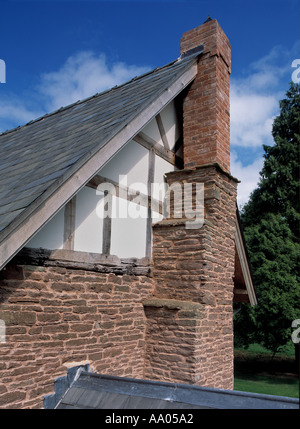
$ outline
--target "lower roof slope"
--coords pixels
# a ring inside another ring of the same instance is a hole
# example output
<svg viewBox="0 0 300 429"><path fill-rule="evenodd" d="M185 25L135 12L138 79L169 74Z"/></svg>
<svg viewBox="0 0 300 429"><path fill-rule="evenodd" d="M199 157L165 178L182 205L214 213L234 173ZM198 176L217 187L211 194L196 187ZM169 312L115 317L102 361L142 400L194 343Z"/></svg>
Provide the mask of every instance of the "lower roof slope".
<svg viewBox="0 0 300 429"><path fill-rule="evenodd" d="M298 408L299 404L298 399L252 393L208 388L192 385L126 378L87 372L80 368L73 382L55 407L57 409L175 409L272 409L289 409Z"/></svg>

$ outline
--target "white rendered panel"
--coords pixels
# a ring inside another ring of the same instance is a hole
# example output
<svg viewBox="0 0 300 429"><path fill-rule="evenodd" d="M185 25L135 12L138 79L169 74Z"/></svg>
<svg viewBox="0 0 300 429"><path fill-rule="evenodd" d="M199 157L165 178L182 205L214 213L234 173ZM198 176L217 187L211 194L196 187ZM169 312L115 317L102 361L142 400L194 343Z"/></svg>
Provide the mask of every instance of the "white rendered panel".
<svg viewBox="0 0 300 429"><path fill-rule="evenodd" d="M161 215L161 214L154 211L152 211L152 224L154 224L162 220L163 220L163 215Z"/></svg>
<svg viewBox="0 0 300 429"><path fill-rule="evenodd" d="M173 150L176 142L178 139L180 135L177 118L177 115L174 102L171 102L163 109L160 115L162 120L163 125L166 135L169 146L170 149Z"/></svg>
<svg viewBox="0 0 300 429"><path fill-rule="evenodd" d="M98 174L126 186L130 186L134 183L139 182L146 184L148 179L148 163L149 151L134 141L130 141L125 147L114 156L112 160L99 170ZM120 181L119 180L119 176L125 176Z"/></svg>
<svg viewBox="0 0 300 429"><path fill-rule="evenodd" d="M138 205L128 201L113 197L113 212L111 242L111 254L116 255L121 258L133 257L140 258L145 257L146 245L146 234L147 212L147 208Z"/></svg>
<svg viewBox="0 0 300 429"><path fill-rule="evenodd" d="M74 250L78 251L89 252L102 253L103 223L103 219L97 213L97 206L103 198L103 194L97 195L95 189L85 187L76 195L76 214L75 227L74 246Z"/></svg>
<svg viewBox="0 0 300 429"><path fill-rule="evenodd" d="M164 177L165 174L169 172L173 171L176 169L174 166L157 155L155 155L155 159L154 180L154 185L152 185L152 197L160 201L162 201L165 195L166 187L166 183Z"/></svg>
<svg viewBox="0 0 300 429"><path fill-rule="evenodd" d="M163 142L161 138L160 132L155 118L153 120L149 122L149 124L145 126L142 130L143 133L150 137L156 142L163 146Z"/></svg>
<svg viewBox="0 0 300 429"><path fill-rule="evenodd" d="M63 249L64 224L64 208L62 208L36 235L27 243L26 247L37 248L42 248L52 250L59 249Z"/></svg>

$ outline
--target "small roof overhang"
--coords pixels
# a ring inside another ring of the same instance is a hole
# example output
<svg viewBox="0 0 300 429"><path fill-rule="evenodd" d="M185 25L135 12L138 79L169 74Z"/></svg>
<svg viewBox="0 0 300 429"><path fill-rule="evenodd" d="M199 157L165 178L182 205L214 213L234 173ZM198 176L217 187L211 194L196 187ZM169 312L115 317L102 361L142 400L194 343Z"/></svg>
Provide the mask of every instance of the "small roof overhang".
<svg viewBox="0 0 300 429"><path fill-rule="evenodd" d="M238 210L237 208L236 215L235 244L235 262L234 285L234 303L244 302L249 303L253 306L258 303L257 298L256 292L251 271L251 267L248 255L247 250L240 219Z"/></svg>

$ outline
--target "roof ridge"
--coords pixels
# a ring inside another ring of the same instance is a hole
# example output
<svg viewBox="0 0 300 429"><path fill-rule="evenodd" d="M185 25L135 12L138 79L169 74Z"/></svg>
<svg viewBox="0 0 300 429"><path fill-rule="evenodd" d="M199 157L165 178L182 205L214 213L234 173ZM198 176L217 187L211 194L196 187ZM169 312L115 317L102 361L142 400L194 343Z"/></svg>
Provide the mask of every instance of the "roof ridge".
<svg viewBox="0 0 300 429"><path fill-rule="evenodd" d="M0 132L0 137L19 130L31 125L56 114L74 107L74 106L82 104L90 100L104 95L121 88L129 84L145 77L146 76L168 67L169 67L177 62L185 60L180 57L165 65L148 71L140 75L136 76L129 80L119 85L116 85L99 93L94 94L81 100L77 100L77 101L65 106L59 108L45 114L22 125L17 126L11 129Z"/></svg>

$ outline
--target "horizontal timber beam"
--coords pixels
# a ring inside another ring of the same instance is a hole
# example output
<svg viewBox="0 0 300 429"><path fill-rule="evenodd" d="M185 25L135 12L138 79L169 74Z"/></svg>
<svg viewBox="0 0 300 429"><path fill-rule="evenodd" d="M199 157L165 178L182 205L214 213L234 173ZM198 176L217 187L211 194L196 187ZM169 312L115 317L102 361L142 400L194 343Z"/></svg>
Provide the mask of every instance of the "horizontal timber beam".
<svg viewBox="0 0 300 429"><path fill-rule="evenodd" d="M134 202L149 209L151 208L155 211L162 215L163 213L163 202L152 198L151 195L146 195L135 189L122 185L117 182L110 179L105 178L100 175L96 175L85 185L96 190L100 184L108 183L114 186L116 193L116 197L125 199L130 202Z"/></svg>
<svg viewBox="0 0 300 429"><path fill-rule="evenodd" d="M30 265L50 267L60 267L72 269L77 269L105 273L112 273L120 275L144 275L150 277L151 275L150 259L146 258L119 258L114 255L107 255L69 250L62 249L56 250L38 249L28 248L24 247L14 259L13 263L20 265Z"/></svg>
<svg viewBox="0 0 300 429"><path fill-rule="evenodd" d="M183 159L179 157L172 151L162 146L150 137L141 131L132 139L136 142L149 150L153 150L155 154L171 164L178 168L182 168L183 166Z"/></svg>

